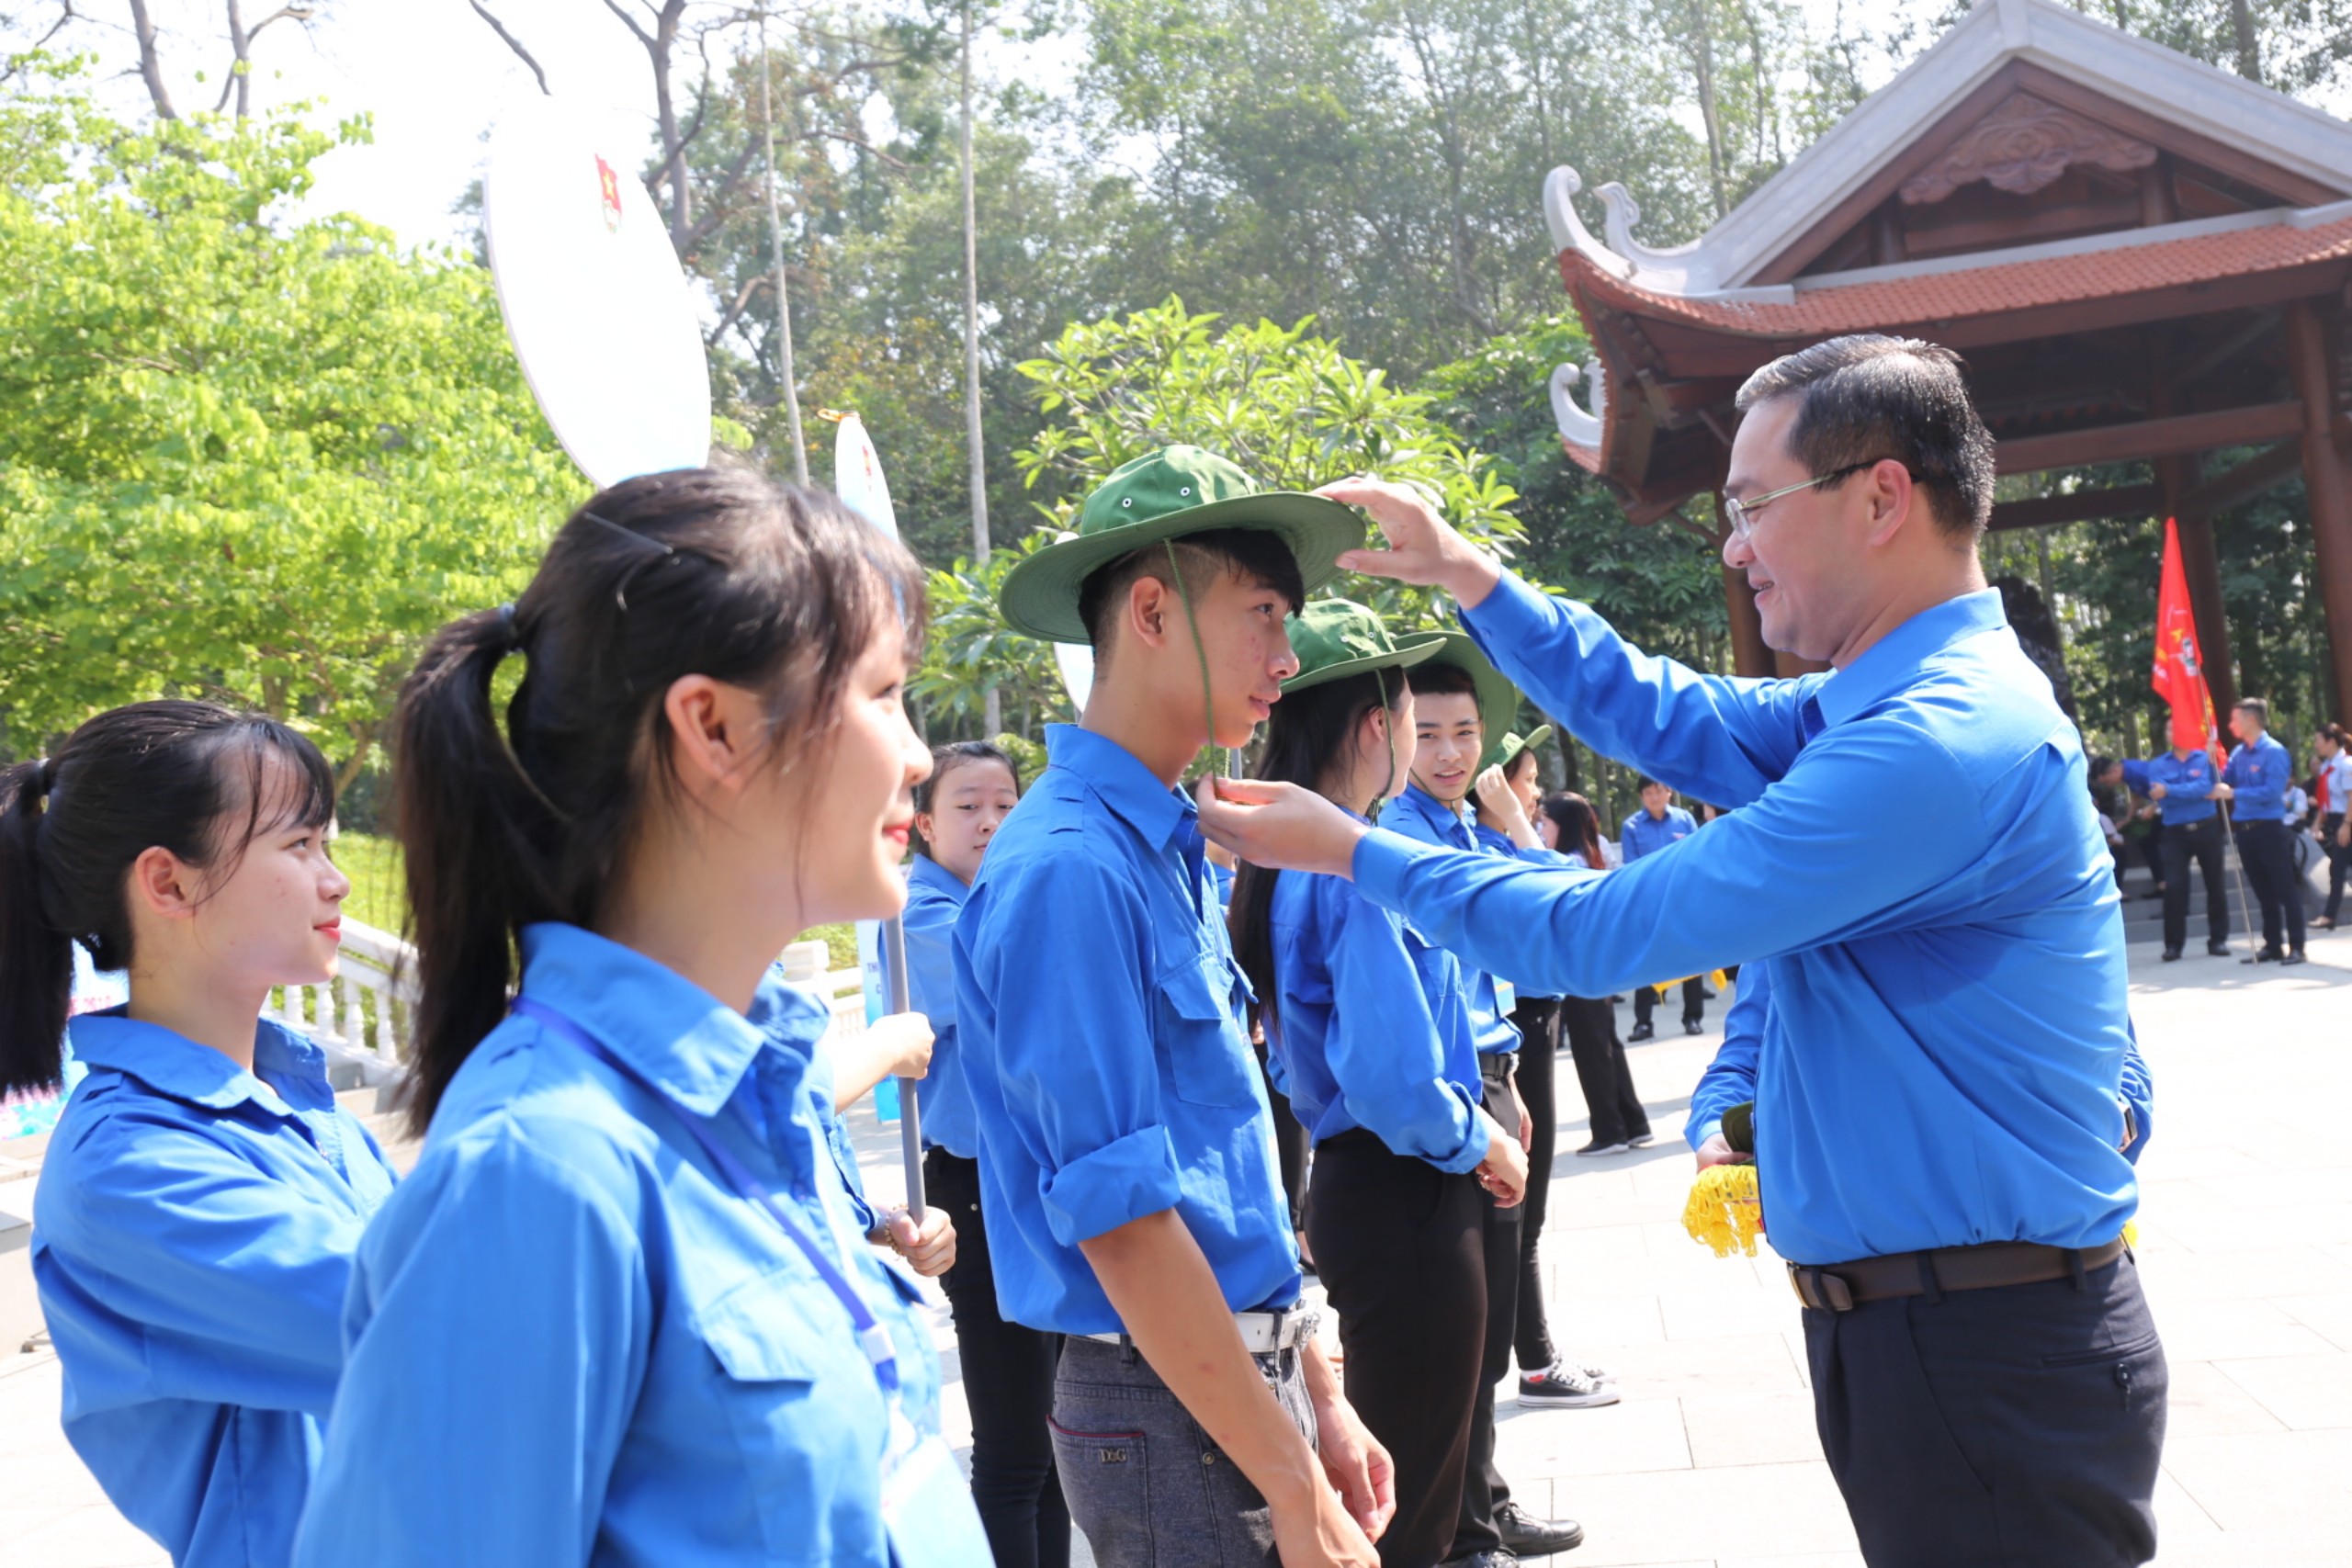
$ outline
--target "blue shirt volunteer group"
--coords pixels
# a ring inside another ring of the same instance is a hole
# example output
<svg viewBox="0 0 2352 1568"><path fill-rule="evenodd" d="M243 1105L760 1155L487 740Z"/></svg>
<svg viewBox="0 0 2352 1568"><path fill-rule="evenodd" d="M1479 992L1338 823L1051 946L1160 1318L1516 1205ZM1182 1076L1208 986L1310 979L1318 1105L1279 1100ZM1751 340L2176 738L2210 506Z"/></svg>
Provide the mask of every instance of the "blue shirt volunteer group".
<svg viewBox="0 0 2352 1568"><path fill-rule="evenodd" d="M166 1031L101 1014L74 1021L72 1047L89 1072L60 1127L42 1187L34 1265L67 1371L66 1430L103 1481L151 1500L136 1521L186 1562L730 1562L748 1540L776 1560L888 1564L893 1551L877 1492L898 1414L935 1433L938 1371L910 1282L865 1247L854 1176L831 1156L824 1000L770 978L746 1017L652 961L577 928L546 923L524 931L522 995L588 1040L517 1012L487 1036L449 1087L415 1172L397 1189L379 1148L334 1101L317 1046L266 1024L252 1073ZM1637 851L1605 875L1481 833L1416 786L1357 847L1353 878L1284 876L1272 909L1283 1022L1273 1053L1297 1112L1317 1140L1358 1126L1448 1172L1486 1157L1477 1058L1517 1048L1509 980L1542 994L1604 995L1665 976L1744 964L1728 1046L1692 1101L1692 1142L1752 1098L1775 1249L1800 1264L2001 1240L2086 1248L2113 1239L2137 1202L2121 1104L2147 1129L2147 1086L2124 1020L2120 905L2075 738L1986 591L1920 613L1839 673L1758 682L1702 675L1632 649L1592 612L1509 579L1463 621L1504 671L1597 748L1731 812L1703 833ZM910 874L910 976L939 1033L922 1101L930 1141L980 1163L1000 1303L1008 1320L1069 1334L1122 1326L1080 1247L1136 1218L1175 1210L1235 1311L1292 1305L1302 1280L1238 967L1193 804L1110 739L1055 727L1047 768L1000 830L971 888L926 860ZM712 1162L683 1118L695 1117L831 1255L899 1348L899 1399L880 1399L846 1300ZM403 1420L322 1440L340 1367L347 1395ZM2197 759L2146 768L2169 784L2166 820L2201 806ZM423 1429L470 1446L482 1462L457 1467L392 1439ZM2270 759L2258 754L2239 799L2265 800ZM316 1467L307 1530L300 1480Z"/></svg>

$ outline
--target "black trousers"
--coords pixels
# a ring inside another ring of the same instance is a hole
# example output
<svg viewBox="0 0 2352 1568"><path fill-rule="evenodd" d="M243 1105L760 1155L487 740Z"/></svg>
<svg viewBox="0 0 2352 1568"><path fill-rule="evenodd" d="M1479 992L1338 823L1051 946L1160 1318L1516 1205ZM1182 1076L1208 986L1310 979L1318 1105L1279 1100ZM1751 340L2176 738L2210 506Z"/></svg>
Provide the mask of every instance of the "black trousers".
<svg viewBox="0 0 2352 1568"><path fill-rule="evenodd" d="M1558 998L1522 998L1510 1016L1522 1037L1516 1078L1533 1134L1528 1152L1528 1185L1522 1209L1514 1338L1517 1359L1522 1369L1538 1370L1549 1367L1556 1358L1550 1337L1538 1257L1557 1143L1555 1070L1560 1007Z"/></svg>
<svg viewBox="0 0 2352 1568"><path fill-rule="evenodd" d="M1617 1034L1613 1009L1603 999L1569 998L1560 1003L1560 1019L1588 1108L1591 1139L1603 1144L1622 1143L1650 1132L1649 1121L1634 1086L1622 1041Z"/></svg>
<svg viewBox="0 0 2352 1568"><path fill-rule="evenodd" d="M2230 933L2221 823L2217 816L2199 822L2167 824L2162 827L2165 893L2163 907L2164 942L2166 948L2180 949L2186 942L2190 863L2193 858L2203 879L2206 897L2208 931L2211 942L2226 942Z"/></svg>
<svg viewBox="0 0 2352 1568"><path fill-rule="evenodd" d="M1705 997L1703 976L1693 976L1681 983L1682 1020L1688 1023L1696 1023L1703 1021ZM1634 998L1635 1021L1638 1025L1650 1025L1657 997L1656 987L1645 984L1636 987Z"/></svg>
<svg viewBox="0 0 2352 1568"><path fill-rule="evenodd" d="M1840 1314L1808 1308L1803 1314L1821 1440L1871 1568L2093 1568L2145 1562L2155 1553L2152 1504L2165 1433L2168 1374L2162 1347L2129 1255L2075 1282L2066 1280L1873 1303Z"/></svg>
<svg viewBox="0 0 2352 1568"><path fill-rule="evenodd" d="M1384 1568L1432 1568L1447 1556L1457 1529L1487 1314L1484 1232L1485 1195L1472 1174L1446 1174L1421 1160L1394 1153L1371 1133L1357 1129L1320 1142L1306 1219L1307 1236L1339 1324L1347 1398L1393 1460L1397 1509L1378 1545Z"/></svg>
<svg viewBox="0 0 2352 1568"><path fill-rule="evenodd" d="M2236 830L2239 852L2258 906L2265 949L2302 951L2306 942L2306 916L2303 880L2296 866L2292 830L2282 821L2260 821L2242 824Z"/></svg>
<svg viewBox="0 0 2352 1568"><path fill-rule="evenodd" d="M2332 921L2337 919L2340 911L2347 873L2352 873L2352 846L2338 845L2337 835L2346 819L2343 812L2331 812L2323 817L2321 824L2322 840L2330 863L2329 893L2324 908L2325 917Z"/></svg>
<svg viewBox="0 0 2352 1568"><path fill-rule="evenodd" d="M924 1156L927 1201L949 1213L957 1233L957 1260L942 1280L955 1323L961 1375L972 1422L971 1491L998 1568L1069 1568L1070 1517L1058 1479L1049 1423L1062 1337L1006 1321L1000 1315L982 1211L978 1164L934 1146Z"/></svg>
<svg viewBox="0 0 2352 1568"><path fill-rule="evenodd" d="M1495 1462L1495 1385L1509 1371L1514 1337L1523 1204L1501 1209L1480 1189L1481 1233L1487 1311L1458 1524L1447 1559L1499 1549L1500 1540L1495 1522L1497 1511L1510 1500L1510 1488ZM1481 1056L1485 1107L1510 1136L1519 1136L1521 1121L1510 1085L1510 1056L1502 1054Z"/></svg>
<svg viewBox="0 0 2352 1568"><path fill-rule="evenodd" d="M1303 1228L1307 1146L1307 1134L1285 1095L1276 1089L1269 1072L1267 1047L1261 1041L1254 1046L1273 1121L1278 1168L1285 1195L1291 1226L1295 1232Z"/></svg>

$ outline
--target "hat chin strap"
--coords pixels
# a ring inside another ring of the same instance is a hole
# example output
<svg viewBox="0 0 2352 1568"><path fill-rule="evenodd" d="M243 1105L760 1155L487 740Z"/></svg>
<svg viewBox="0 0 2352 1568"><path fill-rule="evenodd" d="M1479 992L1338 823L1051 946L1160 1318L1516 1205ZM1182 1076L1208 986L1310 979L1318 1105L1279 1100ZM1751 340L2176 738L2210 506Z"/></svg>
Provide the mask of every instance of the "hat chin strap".
<svg viewBox="0 0 2352 1568"><path fill-rule="evenodd" d="M1163 547L1179 595L1186 615L1188 628L1193 641L1200 671L1208 744L1214 748L1216 744L1211 678L1204 648L1190 597L1171 540L1163 540ZM1228 772L1238 777L1238 749L1227 748Z"/></svg>
<svg viewBox="0 0 2352 1568"><path fill-rule="evenodd" d="M1409 777L1409 770L1404 768L1398 748L1395 711L1387 696L1384 671L1375 668L1374 671L1384 717L1384 731L1389 765L1385 780L1374 802L1389 799L1402 793L1398 785L1400 772Z"/></svg>

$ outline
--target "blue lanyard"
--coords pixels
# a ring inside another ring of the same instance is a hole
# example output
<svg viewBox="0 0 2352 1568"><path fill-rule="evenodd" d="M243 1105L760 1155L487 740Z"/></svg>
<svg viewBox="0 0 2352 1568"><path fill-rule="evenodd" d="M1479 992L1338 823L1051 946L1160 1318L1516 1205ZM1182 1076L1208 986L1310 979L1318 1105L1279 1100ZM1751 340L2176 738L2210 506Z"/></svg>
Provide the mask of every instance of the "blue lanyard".
<svg viewBox="0 0 2352 1568"><path fill-rule="evenodd" d="M518 996L512 1004L513 1012L530 1018L599 1059L661 1101L690 1134L735 1193L760 1205L798 1249L848 1313L860 1343L887 1397L896 1395L900 1386L894 1348L889 1334L834 1261L770 1190L711 1134L703 1119L686 1111L659 1088L591 1036L563 1012L526 996Z"/></svg>

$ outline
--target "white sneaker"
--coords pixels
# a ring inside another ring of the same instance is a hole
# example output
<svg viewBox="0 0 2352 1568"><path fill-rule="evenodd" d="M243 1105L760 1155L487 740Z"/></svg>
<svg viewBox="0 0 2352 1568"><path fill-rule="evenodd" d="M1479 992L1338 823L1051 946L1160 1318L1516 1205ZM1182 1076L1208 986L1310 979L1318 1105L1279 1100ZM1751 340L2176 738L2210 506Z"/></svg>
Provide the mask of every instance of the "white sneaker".
<svg viewBox="0 0 2352 1568"><path fill-rule="evenodd" d="M1519 1382L1518 1400L1523 1405L1549 1405L1566 1407L1595 1407L1614 1404L1621 1400L1615 1385L1604 1382L1590 1373L1599 1371L1561 1362L1543 1371L1523 1375Z"/></svg>

